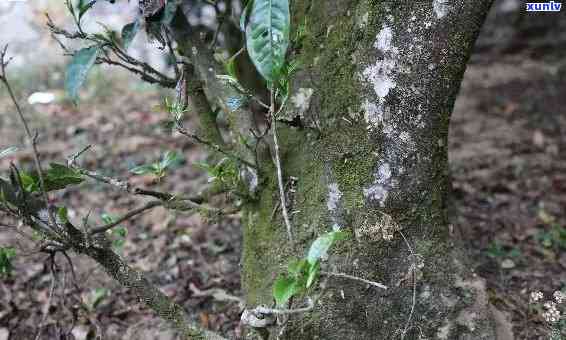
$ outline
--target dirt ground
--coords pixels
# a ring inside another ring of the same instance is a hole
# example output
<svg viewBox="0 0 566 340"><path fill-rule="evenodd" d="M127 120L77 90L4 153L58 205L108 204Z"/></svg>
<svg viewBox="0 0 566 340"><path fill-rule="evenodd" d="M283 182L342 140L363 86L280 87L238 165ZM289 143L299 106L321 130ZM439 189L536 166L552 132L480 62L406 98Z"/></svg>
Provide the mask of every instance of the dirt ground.
<svg viewBox="0 0 566 340"><path fill-rule="evenodd" d="M455 109L450 132L450 158L453 181L452 224L472 252L477 273L486 279L491 301L502 310L513 323L516 340L547 339L549 330L539 314L529 309L528 294L539 289L547 295L566 287L566 160L563 156L566 143L566 84L563 80L566 75L566 19L562 13L544 17L525 16L515 7L516 1L497 1L469 65ZM82 159L84 166L155 189L175 188L176 192L195 193L207 183L206 175L192 164L206 159L202 149L181 136L167 133L162 126L168 115L156 108L169 92L141 84L134 78L120 71L99 69L90 79L77 109L62 97L64 59L57 54L53 43L43 42L47 35L40 18L32 27L37 37L50 48L51 60L35 65L14 69L11 74L18 94L25 101L32 92L46 91L56 94L55 102L44 105L25 105L34 127L42 131L40 148L45 159L64 161L65 157L91 143L93 147ZM95 331L105 339L176 339L175 334L130 294L110 279L88 258L75 260L76 286L64 257L56 258L57 281L49 310L45 310L50 293L50 263L47 255L35 253L30 243L0 227L0 245L17 244L14 275L0 280L0 340L34 339L41 323L41 339L90 339ZM194 315L196 322L237 339L241 331L238 324L240 309L237 303L215 299L213 293L240 295L239 261L241 241L238 218L205 221L197 214L173 214L157 209L125 225L129 231L121 251L134 267L151 273L150 279ZM144 201L96 183L86 183L57 196L53 201L68 206L70 218L79 219L88 214L93 222L100 223L103 212L118 216ZM155 161L166 150L176 150L183 155L183 164L159 183L147 176L132 176L128 170L135 165ZM12 145L23 146L24 139L14 112L4 92L0 89L0 149ZM7 169L9 161L30 162L31 154L23 149L13 157L0 160L0 169Z"/></svg>

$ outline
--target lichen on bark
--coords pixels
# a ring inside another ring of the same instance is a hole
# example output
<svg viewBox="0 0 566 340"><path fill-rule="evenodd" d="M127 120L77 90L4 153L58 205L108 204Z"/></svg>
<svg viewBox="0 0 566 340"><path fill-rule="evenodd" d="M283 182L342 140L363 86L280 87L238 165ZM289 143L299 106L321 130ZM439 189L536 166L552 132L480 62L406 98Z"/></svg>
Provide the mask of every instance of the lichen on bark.
<svg viewBox="0 0 566 340"><path fill-rule="evenodd" d="M263 160L261 173L265 184L258 201L248 207L244 233L243 284L250 305L272 304L271 283L292 256L302 256L316 236L338 227L353 236L335 249L326 266L328 270L337 270L387 284L391 288L383 292L344 279L330 279L326 282L327 294L320 298L313 313L291 317L278 339L388 339L406 332L405 339L416 339L421 335L434 339L446 332L449 339L494 339L493 329L479 282L465 264L462 251L448 233L446 206L448 188L446 139L449 118L469 54L491 1L453 1L449 7L435 8L434 2L411 2L395 5L388 1L368 0L327 1L295 0L292 7L293 23L304 23L305 35L292 49L291 56L303 66L293 82L294 94L309 88L308 106L290 106L282 120L295 122L289 126L281 125L281 133L284 176L298 178L290 209L297 243L293 246L286 241L285 228L276 209L278 200L272 166L268 157ZM406 320L413 309L410 325Z"/></svg>

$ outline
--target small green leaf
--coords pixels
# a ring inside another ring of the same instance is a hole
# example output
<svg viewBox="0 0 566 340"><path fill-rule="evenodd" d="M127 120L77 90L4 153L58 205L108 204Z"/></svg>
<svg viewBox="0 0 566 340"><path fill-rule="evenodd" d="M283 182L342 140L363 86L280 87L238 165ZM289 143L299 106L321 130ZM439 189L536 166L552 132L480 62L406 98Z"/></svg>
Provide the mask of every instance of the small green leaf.
<svg viewBox="0 0 566 340"><path fill-rule="evenodd" d="M27 173L23 171L20 171L20 180L22 185L26 191L30 192L34 192L39 191L39 182L38 178Z"/></svg>
<svg viewBox="0 0 566 340"><path fill-rule="evenodd" d="M299 291L299 286L296 280L291 278L288 278L284 276L279 276L275 283L273 287L273 295L275 299L278 306L284 306L288 300Z"/></svg>
<svg viewBox="0 0 566 340"><path fill-rule="evenodd" d="M237 79L236 62L236 58L232 58L234 57L230 58L224 62L224 67L229 76L237 82L235 83L238 83Z"/></svg>
<svg viewBox="0 0 566 340"><path fill-rule="evenodd" d="M154 174L157 170L154 164L150 164L146 165L143 165L137 166L131 169L130 168L130 172L136 175Z"/></svg>
<svg viewBox="0 0 566 340"><path fill-rule="evenodd" d="M18 148L14 146L12 146L0 151L0 159L8 156L18 151Z"/></svg>
<svg viewBox="0 0 566 340"><path fill-rule="evenodd" d="M115 221L114 217L106 213L103 213L101 216L102 221L106 224L110 224L114 222Z"/></svg>
<svg viewBox="0 0 566 340"><path fill-rule="evenodd" d="M336 241L345 238L345 233L338 231L332 231L324 234L318 237L312 244L309 250L307 257L308 262L313 266L321 259L326 257L329 249L334 243Z"/></svg>
<svg viewBox="0 0 566 340"><path fill-rule="evenodd" d="M288 0L254 0L251 4L251 9L249 15L249 19L246 25L246 44L248 53L252 61L259 72L268 82L273 82L277 79L276 75L280 73L280 69L283 67L286 53L289 43L290 19L289 3Z"/></svg>
<svg viewBox="0 0 566 340"><path fill-rule="evenodd" d="M11 247L0 247L0 276L6 276L10 275L13 269L13 266L11 262L11 259L15 257L16 255L15 249Z"/></svg>
<svg viewBox="0 0 566 340"><path fill-rule="evenodd" d="M92 66L94 65L99 52L99 46L91 46L93 47L84 48L76 52L67 68L66 74L65 85L66 91L73 102L78 103L78 92L80 88L84 83Z"/></svg>
<svg viewBox="0 0 566 340"><path fill-rule="evenodd" d="M61 207L57 209L57 214L59 221L63 224L65 224L69 222L68 217L68 211L66 207Z"/></svg>
<svg viewBox="0 0 566 340"><path fill-rule="evenodd" d="M139 20L136 20L136 21L128 24L123 27L121 34L123 47L126 51L127 50L137 34L139 32L141 25Z"/></svg>
<svg viewBox="0 0 566 340"><path fill-rule="evenodd" d="M49 191L60 190L66 188L67 186L81 184L84 180L83 175L76 170L65 165L57 163L50 163L50 167L47 171L44 178L46 187L45 190L49 192ZM39 179L35 179L35 182L38 183ZM37 178L39 176L35 175L33 177Z"/></svg>
<svg viewBox="0 0 566 340"><path fill-rule="evenodd" d="M170 25L174 17L179 3L175 0L170 0L169 2L168 0L163 11L162 17L160 21L162 25L166 25L166 26Z"/></svg>
<svg viewBox="0 0 566 340"><path fill-rule="evenodd" d="M248 1L243 10L240 19L240 28L242 32L245 32L246 30L246 24L248 20L249 13L252 7L253 0L249 0L251 1Z"/></svg>
<svg viewBox="0 0 566 340"><path fill-rule="evenodd" d="M305 273L308 269L309 268L309 264L307 260L305 259L301 259L299 260L295 260L290 262L288 266L288 273L293 277L299 277Z"/></svg>
<svg viewBox="0 0 566 340"><path fill-rule="evenodd" d="M119 249L123 247L126 241L126 239L128 232L126 228L124 227L118 226L111 229L111 237L113 237L113 239L112 243L114 247Z"/></svg>
<svg viewBox="0 0 566 340"><path fill-rule="evenodd" d="M82 17L87 11L93 7L97 0L91 0L90 2L86 3L85 4L85 0L79 0L78 6L79 10L79 15L78 17L79 21L80 21Z"/></svg>
<svg viewBox="0 0 566 340"><path fill-rule="evenodd" d="M96 308L109 294L108 290L104 288L97 288L92 291L91 290L91 295L89 299L89 304L91 308L92 309Z"/></svg>
<svg viewBox="0 0 566 340"><path fill-rule="evenodd" d="M320 272L320 261L317 261L314 265L310 266L309 267L308 275L307 279L306 286L307 289L311 287L318 277Z"/></svg>
<svg viewBox="0 0 566 340"><path fill-rule="evenodd" d="M180 158L180 155L175 151L167 151L163 156L161 162L161 167L162 169L166 169L172 165L174 165L179 162Z"/></svg>

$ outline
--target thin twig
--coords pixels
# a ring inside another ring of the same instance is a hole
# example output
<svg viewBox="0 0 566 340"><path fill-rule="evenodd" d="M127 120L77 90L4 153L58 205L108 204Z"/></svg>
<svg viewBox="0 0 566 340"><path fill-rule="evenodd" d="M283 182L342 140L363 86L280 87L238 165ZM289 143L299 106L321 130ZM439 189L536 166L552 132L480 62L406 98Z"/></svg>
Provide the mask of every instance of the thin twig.
<svg viewBox="0 0 566 340"><path fill-rule="evenodd" d="M307 298L306 302L306 306L300 308L288 309L278 309L268 308L263 306L259 306L254 309L255 312L265 315L285 315L298 314L305 313L311 311L314 307L314 303L311 298Z"/></svg>
<svg viewBox="0 0 566 340"><path fill-rule="evenodd" d="M184 127L179 124L177 124L176 128L179 133L194 140L198 143L205 145L229 158L241 163L253 169L257 169L257 166L248 161L229 152L223 149L218 145L202 138L195 134L188 132Z"/></svg>
<svg viewBox="0 0 566 340"><path fill-rule="evenodd" d="M143 206L139 208L133 210L127 213L123 216L115 221L102 226L96 227L91 230L90 233L92 235L105 232L130 219L137 215L142 213L155 207L162 206L164 202L160 201L150 201Z"/></svg>
<svg viewBox="0 0 566 340"><path fill-rule="evenodd" d="M388 287L380 283L373 281L365 279L351 275L343 273L338 273L323 271L321 271L320 274L333 277L338 277L353 280L362 282L385 290L389 288Z"/></svg>
<svg viewBox="0 0 566 340"><path fill-rule="evenodd" d="M276 126L275 103L273 88L271 90L271 101L270 114L272 121L273 134L273 138L275 153L275 163L277 170L277 175L279 191L280 198L281 204L281 208L284 220L286 227L288 237L290 242L293 243L292 228L290 220L288 215L286 199L284 188L282 171L278 139Z"/></svg>
<svg viewBox="0 0 566 340"><path fill-rule="evenodd" d="M67 166L69 167L74 167L79 157L81 156L93 146L90 144L88 145L79 151L70 156L67 160Z"/></svg>
<svg viewBox="0 0 566 340"><path fill-rule="evenodd" d="M411 310L404 329L401 335L401 340L404 340L406 334L410 328L410 326L414 312L416 304L416 284L417 278L416 271L417 267L416 260L416 255L413 250L413 249L404 234L399 230L399 234L401 235L407 246L411 254L413 261L411 268L413 278L413 282L412 303Z"/></svg>
<svg viewBox="0 0 566 340"><path fill-rule="evenodd" d="M7 77L6 70L9 60L5 61L8 45L6 45L0 54L0 80L5 86L20 118L27 136L32 148L36 170L37 170L39 179L41 192L47 208L50 224L54 226L56 225L56 220L50 208L49 198L46 189L42 166L37 148L37 133L33 136L31 132L22 110L15 96Z"/></svg>

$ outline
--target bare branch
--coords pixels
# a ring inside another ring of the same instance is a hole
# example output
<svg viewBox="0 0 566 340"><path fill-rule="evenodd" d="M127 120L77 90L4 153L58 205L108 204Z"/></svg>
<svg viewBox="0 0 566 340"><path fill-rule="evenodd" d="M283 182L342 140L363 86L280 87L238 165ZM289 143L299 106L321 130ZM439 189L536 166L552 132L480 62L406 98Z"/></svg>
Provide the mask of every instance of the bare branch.
<svg viewBox="0 0 566 340"><path fill-rule="evenodd" d="M204 145L224 155L229 158L241 163L253 169L257 169L256 165L242 158L237 156L232 153L225 150L218 145L211 142L202 138L195 134L191 133L184 128L180 125L177 126L177 131L188 138L192 139L196 142Z"/></svg>
<svg viewBox="0 0 566 340"><path fill-rule="evenodd" d="M276 128L276 121L274 118L272 122L273 132L273 138L275 154L275 163L277 170L277 175L281 208L288 237L289 241L293 243L292 228L291 223L289 218L284 188L282 171L279 146Z"/></svg>
<svg viewBox="0 0 566 340"><path fill-rule="evenodd" d="M365 279L351 275L343 273L338 273L323 271L322 270L319 274L334 277L338 277L361 282L365 283L372 286L380 288L385 290L389 288L388 287L380 283L373 281Z"/></svg>
<svg viewBox="0 0 566 340"><path fill-rule="evenodd" d="M115 221L102 226L93 228L90 232L91 236L98 233L103 233L134 217L146 211L154 208L163 205L163 201L150 201L143 206L139 208L133 210L127 213Z"/></svg>
<svg viewBox="0 0 566 340"><path fill-rule="evenodd" d="M259 306L254 309L255 312L265 315L285 315L298 314L305 313L311 311L314 307L314 303L311 298L307 298L307 302L306 306L300 308L288 309L278 309L268 308L263 306Z"/></svg>
<svg viewBox="0 0 566 340"><path fill-rule="evenodd" d="M46 189L43 171L37 147L37 139L38 135L37 132L33 136L24 115L21 108L15 96L7 77L6 69L9 62L6 58L8 45L5 45L4 49L0 53L0 80L5 86L8 92L12 102L15 106L19 117L22 123L30 144L31 144L33 153L36 170L37 170L40 183L40 188L48 211L49 221L51 225L56 225L56 221L54 217L53 213L49 207L50 206L49 199Z"/></svg>

